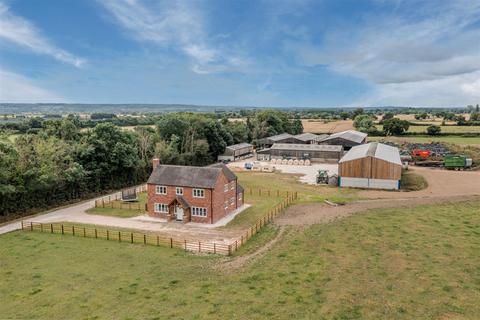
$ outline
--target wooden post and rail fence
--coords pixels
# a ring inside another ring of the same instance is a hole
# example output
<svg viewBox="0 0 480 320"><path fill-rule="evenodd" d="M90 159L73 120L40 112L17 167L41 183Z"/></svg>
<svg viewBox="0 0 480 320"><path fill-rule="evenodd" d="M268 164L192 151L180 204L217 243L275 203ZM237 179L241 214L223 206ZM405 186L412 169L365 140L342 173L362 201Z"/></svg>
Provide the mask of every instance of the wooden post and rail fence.
<svg viewBox="0 0 480 320"><path fill-rule="evenodd" d="M101 198L95 200L95 208L107 208L124 209L135 210L140 211L145 209L143 205L137 202L122 202L122 191L110 195L101 197ZM147 191L147 184L135 187L136 194Z"/></svg>
<svg viewBox="0 0 480 320"><path fill-rule="evenodd" d="M157 234L118 230L113 230L105 228L89 226L81 226L64 223L42 223L25 221L21 221L21 227L23 231L34 231L55 234L68 235L88 238L103 239L134 244L139 244L159 246L164 246L172 248L179 248L188 251L219 254L230 255L236 251L265 226L297 199L297 192L284 192L258 189L258 190L249 189L248 193L257 195L280 196L285 195L282 201L276 205L265 215L248 228L243 234L234 241L229 244L205 241L200 241L192 239L180 239Z"/></svg>

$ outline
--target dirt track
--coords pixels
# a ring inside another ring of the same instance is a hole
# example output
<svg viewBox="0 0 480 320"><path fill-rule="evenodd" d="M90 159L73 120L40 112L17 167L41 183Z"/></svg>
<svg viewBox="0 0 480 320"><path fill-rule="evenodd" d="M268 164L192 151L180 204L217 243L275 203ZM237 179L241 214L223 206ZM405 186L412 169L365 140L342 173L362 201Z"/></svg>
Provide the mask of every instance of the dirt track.
<svg viewBox="0 0 480 320"><path fill-rule="evenodd" d="M379 191L373 190L364 190L359 193L362 198L369 199L359 201L341 206L333 207L326 204L318 203L295 205L287 209L286 213L275 220L276 225L307 225L321 223L327 223L339 218L370 209L404 207L462 201L469 200L480 200L480 172L464 172L439 170L420 168L414 168L415 172L424 176L429 185L426 189L420 191L408 192Z"/></svg>

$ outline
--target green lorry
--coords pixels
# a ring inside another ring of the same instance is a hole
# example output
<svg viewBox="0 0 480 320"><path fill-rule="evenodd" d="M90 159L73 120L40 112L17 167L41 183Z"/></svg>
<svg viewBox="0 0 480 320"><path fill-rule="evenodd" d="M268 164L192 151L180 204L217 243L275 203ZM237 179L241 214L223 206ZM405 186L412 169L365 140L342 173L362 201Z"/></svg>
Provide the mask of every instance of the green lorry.
<svg viewBox="0 0 480 320"><path fill-rule="evenodd" d="M472 159L462 155L446 155L444 159L444 167L448 169L458 170L462 170L464 169L472 166Z"/></svg>

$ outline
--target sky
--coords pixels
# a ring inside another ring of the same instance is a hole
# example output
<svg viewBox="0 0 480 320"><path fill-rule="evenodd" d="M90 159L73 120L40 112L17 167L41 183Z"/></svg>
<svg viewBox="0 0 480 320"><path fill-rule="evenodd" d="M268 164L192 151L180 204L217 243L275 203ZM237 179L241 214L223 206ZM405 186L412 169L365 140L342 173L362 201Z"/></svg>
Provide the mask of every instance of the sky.
<svg viewBox="0 0 480 320"><path fill-rule="evenodd" d="M231 106L286 107L375 107L388 106L457 107L480 103L480 0L432 0L428 1L386 0L243 0L239 1L111 0L0 0L0 102L136 103L183 104Z"/></svg>

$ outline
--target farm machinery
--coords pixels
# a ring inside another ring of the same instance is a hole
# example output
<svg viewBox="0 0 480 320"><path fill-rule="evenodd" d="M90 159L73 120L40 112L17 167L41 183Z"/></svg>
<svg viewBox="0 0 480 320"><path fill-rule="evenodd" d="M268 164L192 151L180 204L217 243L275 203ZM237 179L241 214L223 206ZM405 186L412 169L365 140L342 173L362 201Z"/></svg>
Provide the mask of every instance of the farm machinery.
<svg viewBox="0 0 480 320"><path fill-rule="evenodd" d="M406 144L406 150L410 155L414 164L418 166L437 167L443 167L452 170L463 170L472 166L472 159L462 155L455 155L446 147L440 143L422 144Z"/></svg>

